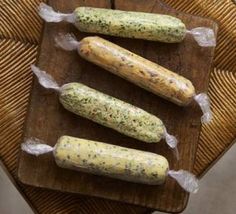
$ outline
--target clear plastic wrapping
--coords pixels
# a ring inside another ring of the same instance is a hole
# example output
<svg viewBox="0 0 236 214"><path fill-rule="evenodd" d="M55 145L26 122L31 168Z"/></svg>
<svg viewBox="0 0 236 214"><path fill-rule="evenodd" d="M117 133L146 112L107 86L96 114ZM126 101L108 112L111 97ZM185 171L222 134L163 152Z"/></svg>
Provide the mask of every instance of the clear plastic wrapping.
<svg viewBox="0 0 236 214"><path fill-rule="evenodd" d="M181 40L183 40L185 33L191 34L198 44L200 46L205 47L209 47L216 46L216 37L213 30L209 28L205 27L198 27L190 30L184 31L181 26L182 32L183 30L183 35L181 35L177 42L181 42ZM50 22L59 22L64 21L75 24L76 20L75 14L74 13L68 14L66 14L54 11L53 8L43 3L41 3L39 7L39 14L45 21ZM166 42L172 40L169 34L168 36L169 37ZM173 39L176 37L176 33L177 32L173 31L174 32ZM127 37L130 34L126 32L125 36L127 33ZM146 38L150 41L151 39ZM88 29L85 31L88 32ZM105 34L109 34L108 32ZM163 42L165 41L164 39Z"/></svg>
<svg viewBox="0 0 236 214"><path fill-rule="evenodd" d="M44 71L39 69L39 68L34 65L31 65L31 68L33 72L36 76L40 84L41 85L45 88L48 89L52 89L58 91L60 90L60 86L57 83L52 77L52 76L48 74Z"/></svg>
<svg viewBox="0 0 236 214"><path fill-rule="evenodd" d="M180 186L188 192L194 193L198 193L197 192L199 188L198 179L191 173L187 171L183 170L176 171L172 170L169 170L168 173L169 176L173 178L178 182Z"/></svg>
<svg viewBox="0 0 236 214"><path fill-rule="evenodd" d="M47 22L58 22L65 21L70 23L74 23L75 22L75 18L73 13L69 14L66 14L54 11L53 8L43 3L40 3L39 10L39 15Z"/></svg>
<svg viewBox="0 0 236 214"><path fill-rule="evenodd" d="M203 27L198 27L186 32L190 34L194 37L194 38L196 42L197 42L199 46L206 47L212 47L216 46L216 38L213 30L209 28Z"/></svg>
<svg viewBox="0 0 236 214"><path fill-rule="evenodd" d="M71 51L74 50L78 50L80 44L79 40L78 42L77 40L73 34L60 34L56 37L55 38L56 46L60 47L65 50Z"/></svg>
<svg viewBox="0 0 236 214"><path fill-rule="evenodd" d="M182 188L188 192L195 193L198 191L198 180L193 174L187 171L183 170L176 171L172 170L168 170L168 162L164 157L153 153L147 152L106 144L100 142L90 141L83 139L75 138L67 136L64 136L59 139L57 144L53 147L47 145L42 141L35 138L31 138L21 145L22 150L29 154L38 156L46 153L55 151L54 154L55 159L58 166L94 174L112 177L117 179L126 180L131 182L144 183L150 185L155 185L162 184L168 175L177 181ZM84 159L76 158L85 156L87 159L89 154L93 156L99 151L101 151L97 160ZM107 161L110 168L111 166L110 171L100 165L101 161L103 166ZM139 173L140 167L147 171L149 173ZM132 164L129 166L130 159L132 159ZM93 149L93 144L97 146ZM71 158L66 159L67 155ZM80 150L77 148L84 148ZM152 177L156 174L156 176Z"/></svg>
<svg viewBox="0 0 236 214"><path fill-rule="evenodd" d="M174 153L175 157L176 155L177 160L179 160L179 153L177 145L178 145L178 141L175 136L171 135L167 132L166 128L164 128L164 137L166 142L169 146L169 147L173 149Z"/></svg>
<svg viewBox="0 0 236 214"><path fill-rule="evenodd" d="M43 141L36 138L31 138L27 139L22 145L21 143L21 149L26 152L26 153L31 154L36 156L51 152L54 150L54 147L52 147L44 143Z"/></svg>
<svg viewBox="0 0 236 214"><path fill-rule="evenodd" d="M203 116L201 118L201 122L203 123L207 123L211 122L213 115L212 117L212 113L210 107L210 100L207 94L205 93L201 93L199 94L194 96L194 100L197 102L201 109L203 113Z"/></svg>

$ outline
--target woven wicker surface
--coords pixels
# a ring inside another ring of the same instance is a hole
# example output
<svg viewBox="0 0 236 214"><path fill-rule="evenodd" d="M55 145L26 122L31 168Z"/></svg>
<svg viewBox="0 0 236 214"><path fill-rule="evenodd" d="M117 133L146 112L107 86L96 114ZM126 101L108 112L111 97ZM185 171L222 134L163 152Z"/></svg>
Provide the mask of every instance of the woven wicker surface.
<svg viewBox="0 0 236 214"><path fill-rule="evenodd" d="M17 161L22 130L25 117L29 94L31 87L32 77L29 65L35 62L37 53L42 26L42 22L36 13L36 8L41 0L0 0L0 106L0 157L6 165L10 172L16 177ZM217 158L229 148L232 142L236 137L236 74L235 70L236 64L236 27L235 23L236 15L236 7L232 0L183 0L179 1L173 0L165 0L165 2L178 10L215 19L220 24L220 30L218 36L218 43L214 63L215 67L211 75L209 90L214 117L213 123L203 126L198 147L196 160L194 168L194 172L199 175L203 174L211 164L215 162ZM144 213L145 209L110 201L62 193L29 187L19 184L35 208L41 213L132 213Z"/></svg>

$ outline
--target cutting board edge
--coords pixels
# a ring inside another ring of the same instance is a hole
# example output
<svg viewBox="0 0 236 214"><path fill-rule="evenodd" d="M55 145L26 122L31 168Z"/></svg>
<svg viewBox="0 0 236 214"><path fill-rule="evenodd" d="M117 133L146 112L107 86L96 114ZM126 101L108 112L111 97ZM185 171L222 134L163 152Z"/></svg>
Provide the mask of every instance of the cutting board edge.
<svg viewBox="0 0 236 214"><path fill-rule="evenodd" d="M22 179L19 169L20 168L19 166L17 172L18 178L22 183L30 186L34 186L45 189L51 189L62 192L69 192L52 188L48 187L40 186L41 185L36 185L33 183L27 182L26 180ZM179 13L184 14L203 19L211 20L213 25L214 24L217 27L216 32L218 31L218 25L214 20L204 17L193 15L179 11L178 11ZM44 27L41 35L41 39L40 41L38 54L36 64L38 63L38 56L40 55L41 49L42 40L44 33ZM181 212L186 208L189 196L189 194L188 193L186 199L184 203L183 209L174 211L175 212ZM93 195L93 197L97 197L102 198L109 200L121 201L122 200L115 199L111 199L100 196ZM148 207L147 206L143 205L140 205L133 202L122 201L122 202L142 206ZM88 194L75 192L70 192L73 194L77 193L78 194L86 195L90 196ZM209 72L210 75L212 67L213 65L211 60L211 62L211 68ZM30 107L30 102L29 100L28 108L31 108ZM33 82L35 81L35 77L32 83L32 89L33 87ZM212 51L213 54L215 51L215 47ZM27 114L26 119L28 116L28 109L27 110ZM22 139L24 139L25 135L24 136L23 134ZM26 128L26 121L24 124ZM30 98L32 94L32 93L30 93ZM21 155L21 153L19 156L19 160ZM149 207L152 208L157 209L154 207ZM195 154L197 149L197 148L195 150ZM167 4L166 6L167 6L170 8ZM208 81L209 83L209 79L208 77ZM169 212L173 212L173 209L172 211ZM20 166L20 164L17 165ZM167 212L166 209L165 212ZM207 88L208 90L208 85ZM193 170L193 165L192 168ZM32 92L32 90L30 91ZM195 146L197 147L197 145ZM161 209L160 211L162 211ZM45 25L44 26L45 28ZM24 132L25 134L25 131ZM199 133L200 135L200 132Z"/></svg>

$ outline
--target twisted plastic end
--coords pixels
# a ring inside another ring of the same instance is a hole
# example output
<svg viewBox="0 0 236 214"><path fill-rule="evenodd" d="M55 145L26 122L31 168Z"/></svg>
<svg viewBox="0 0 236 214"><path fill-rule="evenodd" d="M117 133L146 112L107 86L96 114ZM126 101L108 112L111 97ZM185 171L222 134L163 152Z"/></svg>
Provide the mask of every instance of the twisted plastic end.
<svg viewBox="0 0 236 214"><path fill-rule="evenodd" d="M177 159L178 161L179 159L179 152L177 147L178 141L175 136L171 135L167 132L166 128L164 128L164 137L166 141L166 142L171 149L173 149L175 155Z"/></svg>
<svg viewBox="0 0 236 214"><path fill-rule="evenodd" d="M34 65L31 65L31 68L33 72L37 77L40 84L41 85L45 88L49 89L53 89L57 91L61 90L60 89L59 85L56 82L52 77L52 76L48 74L44 71L40 70L39 68Z"/></svg>
<svg viewBox="0 0 236 214"><path fill-rule="evenodd" d="M55 149L54 148L48 145L44 144L44 142L36 138L30 138L26 140L26 142L21 144L21 149L27 153L30 154L37 156L43 154L51 152Z"/></svg>
<svg viewBox="0 0 236 214"><path fill-rule="evenodd" d="M210 107L210 100L207 94L205 93L201 93L199 94L194 96L194 100L197 102L201 109L203 113L202 117L201 118L201 122L203 123L207 123L211 122L213 115L212 117L212 113Z"/></svg>
<svg viewBox="0 0 236 214"><path fill-rule="evenodd" d="M55 37L56 46L58 46L62 48L63 49L68 50L70 51L75 50L79 48L80 42L78 41L77 40L73 34L57 34L59 35Z"/></svg>
<svg viewBox="0 0 236 214"><path fill-rule="evenodd" d="M168 173L168 175L175 179L179 184L182 188L188 192L193 193L197 193L197 192L199 188L198 180L195 176L195 175L187 171L183 170L176 171L172 170L169 170Z"/></svg>
<svg viewBox="0 0 236 214"><path fill-rule="evenodd" d="M65 21L70 23L74 23L75 22L75 18L73 13L69 14L66 14L54 11L52 7L49 6L44 3L40 3L38 10L39 10L38 12L41 18L43 19L47 22L58 22Z"/></svg>
<svg viewBox="0 0 236 214"><path fill-rule="evenodd" d="M212 47L216 46L216 38L213 30L209 28L203 27L198 27L193 29L189 31L186 32L191 34L197 42L199 46L206 47Z"/></svg>

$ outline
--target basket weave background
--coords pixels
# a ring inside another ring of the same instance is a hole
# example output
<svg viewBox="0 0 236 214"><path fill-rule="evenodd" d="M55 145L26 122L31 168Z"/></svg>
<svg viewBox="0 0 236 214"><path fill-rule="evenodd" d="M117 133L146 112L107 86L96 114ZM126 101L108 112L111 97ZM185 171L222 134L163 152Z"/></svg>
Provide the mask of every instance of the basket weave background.
<svg viewBox="0 0 236 214"><path fill-rule="evenodd" d="M37 13L37 7L41 0L0 0L0 111L0 158L5 164L12 175L16 178L17 158L27 106L29 94L31 88L32 76L29 66L35 62L42 28L42 22ZM165 2L174 8L184 12L211 18L217 21L219 25L218 43L214 60L214 69L211 74L209 90L214 118L213 122L209 125L203 125L197 152L197 156L194 168L194 173L200 176L229 148L236 136L236 27L235 23L236 17L236 5L230 0L178 0L165 0ZM25 186L19 183L20 187L36 209L41 213L104 213L145 213L147 209L100 199L69 194L46 190Z"/></svg>

